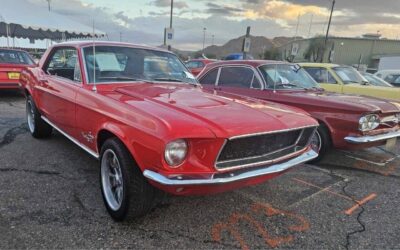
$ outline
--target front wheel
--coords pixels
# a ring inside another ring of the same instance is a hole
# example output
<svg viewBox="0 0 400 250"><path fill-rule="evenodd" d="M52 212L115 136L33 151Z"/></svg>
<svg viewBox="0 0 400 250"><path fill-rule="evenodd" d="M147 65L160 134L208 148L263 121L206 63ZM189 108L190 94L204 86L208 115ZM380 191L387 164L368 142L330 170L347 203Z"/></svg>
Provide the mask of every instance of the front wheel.
<svg viewBox="0 0 400 250"><path fill-rule="evenodd" d="M101 149L100 168L100 180L103 199L107 210L113 219L117 221L121 221L125 219L130 219L142 216L148 213L152 208L156 200L156 196L159 191L148 183L130 153L122 143L116 137L106 140Z"/></svg>
<svg viewBox="0 0 400 250"><path fill-rule="evenodd" d="M308 163L317 163L321 161L331 146L331 140L328 129L324 124L320 124L317 130L311 139L311 148L320 155L319 156Z"/></svg>
<svg viewBox="0 0 400 250"><path fill-rule="evenodd" d="M32 97L30 95L27 97L26 104L26 114L28 126L28 128L32 136L36 138L42 138L49 137L52 133L52 127L44 121L41 119L41 115L38 110L34 102Z"/></svg>

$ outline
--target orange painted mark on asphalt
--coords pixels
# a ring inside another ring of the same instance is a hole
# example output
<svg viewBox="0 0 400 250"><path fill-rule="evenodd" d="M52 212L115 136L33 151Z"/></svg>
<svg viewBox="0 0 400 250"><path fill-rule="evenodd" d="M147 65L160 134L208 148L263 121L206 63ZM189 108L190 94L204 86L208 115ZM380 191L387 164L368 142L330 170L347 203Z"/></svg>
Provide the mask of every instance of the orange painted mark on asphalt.
<svg viewBox="0 0 400 250"><path fill-rule="evenodd" d="M375 193L373 193L369 195L360 201L357 201L357 204L356 204L352 207L345 211L346 216L347 215L350 215L362 205L373 199L377 197L377 194Z"/></svg>
<svg viewBox="0 0 400 250"><path fill-rule="evenodd" d="M331 194L342 198L348 200L353 201L350 197L334 192L329 190L329 187L324 188L308 182L297 178L291 178L294 180L300 183L316 188L323 192L326 192Z"/></svg>
<svg viewBox="0 0 400 250"><path fill-rule="evenodd" d="M360 201L344 195L334 192L329 190L329 187L324 188L308 182L297 178L291 178L294 180L298 182L318 189L322 192L326 192L331 194L342 198L353 202L355 203L355 205L345 211L346 216L347 215L350 215L362 205L373 199L377 197L377 195L376 193L372 193L361 200Z"/></svg>
<svg viewBox="0 0 400 250"><path fill-rule="evenodd" d="M267 245L273 248L280 246L280 245L289 243L294 240L294 235L282 236L271 236L267 229L264 227L262 222L258 221L250 214L242 214L235 212L228 218L227 222L220 222L215 224L212 229L212 237L214 241L221 242L222 240L222 232L228 232L238 242L243 250L251 249L239 231L239 224L241 221L246 222L254 227L257 233L261 235ZM292 232L302 232L308 230L310 227L309 223L306 219L299 215L274 208L268 204L263 204L257 203L252 205L250 211L256 215L260 214L265 215L269 218L276 216L284 216L284 217L295 221L296 223L288 226L287 229Z"/></svg>

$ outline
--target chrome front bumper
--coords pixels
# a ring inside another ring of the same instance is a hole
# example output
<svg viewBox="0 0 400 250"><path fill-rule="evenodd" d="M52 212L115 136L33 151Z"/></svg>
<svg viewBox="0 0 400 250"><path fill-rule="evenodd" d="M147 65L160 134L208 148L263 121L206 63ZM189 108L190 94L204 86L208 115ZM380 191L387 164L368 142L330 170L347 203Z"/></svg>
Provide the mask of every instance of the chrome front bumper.
<svg viewBox="0 0 400 250"><path fill-rule="evenodd" d="M398 137L400 137L400 131L394 131L396 132L391 132L389 133L371 136L366 136L354 137L348 136L350 137L345 137L345 141L349 142L350 143L358 144L374 142L386 140Z"/></svg>
<svg viewBox="0 0 400 250"><path fill-rule="evenodd" d="M248 171L237 174L233 173L228 173L222 177L213 177L205 179L185 179L185 176L180 176L172 178L169 178L158 173L150 170L145 170L143 173L145 177L149 179L162 185L172 186L193 185L206 185L225 184L248 179L262 176L281 172L286 170L299 164L307 162L317 157L319 155L311 149L299 156L288 161L268 166L264 168L253 169L248 169Z"/></svg>

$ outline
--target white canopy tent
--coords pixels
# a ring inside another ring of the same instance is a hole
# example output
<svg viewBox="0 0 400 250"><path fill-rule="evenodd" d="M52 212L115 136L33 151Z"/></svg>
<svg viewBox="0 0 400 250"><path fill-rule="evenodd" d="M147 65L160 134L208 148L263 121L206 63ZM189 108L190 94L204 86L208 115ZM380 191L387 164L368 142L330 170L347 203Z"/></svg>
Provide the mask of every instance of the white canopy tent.
<svg viewBox="0 0 400 250"><path fill-rule="evenodd" d="M107 35L101 31L74 21L62 15L52 12L47 9L33 4L27 1L17 0L1 0L0 13L0 36L15 38L26 38L32 40L41 39L49 39L57 41L67 40L71 39L88 38L93 36L98 37L103 37Z"/></svg>

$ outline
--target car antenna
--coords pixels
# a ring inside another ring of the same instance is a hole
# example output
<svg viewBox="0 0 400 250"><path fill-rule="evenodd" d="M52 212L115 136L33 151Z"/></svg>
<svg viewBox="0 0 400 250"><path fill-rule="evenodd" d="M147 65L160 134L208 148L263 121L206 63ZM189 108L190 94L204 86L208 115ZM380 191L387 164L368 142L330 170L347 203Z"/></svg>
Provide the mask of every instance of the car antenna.
<svg viewBox="0 0 400 250"><path fill-rule="evenodd" d="M92 91L97 92L96 81L96 56L95 39L95 26L94 17L93 19L93 31L92 35L93 43L92 45L93 49L93 84Z"/></svg>
<svg viewBox="0 0 400 250"><path fill-rule="evenodd" d="M275 64L275 69L273 83L274 81L273 92L274 93L276 93L276 84L277 70L277 64Z"/></svg>

